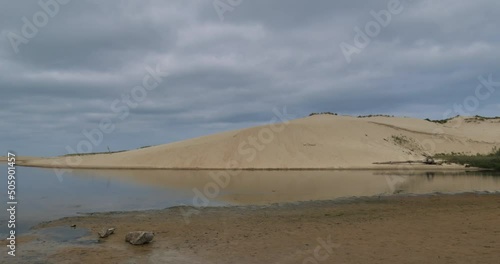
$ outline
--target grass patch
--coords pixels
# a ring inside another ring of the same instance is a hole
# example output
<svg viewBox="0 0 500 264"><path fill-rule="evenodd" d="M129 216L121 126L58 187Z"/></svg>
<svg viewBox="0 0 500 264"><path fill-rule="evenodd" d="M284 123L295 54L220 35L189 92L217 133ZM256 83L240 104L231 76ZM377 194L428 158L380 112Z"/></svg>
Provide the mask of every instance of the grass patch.
<svg viewBox="0 0 500 264"><path fill-rule="evenodd" d="M490 120L495 120L500 119L500 117L488 117L476 115L470 118L467 118L466 121L467 123L483 121ZM441 124L445 124L454 119L455 118L459 117L459 115L456 116L451 118L450 118L439 120L432 120L428 118L425 119L426 121Z"/></svg>
<svg viewBox="0 0 500 264"><path fill-rule="evenodd" d="M500 117L498 116L492 117L488 117L477 115L475 116L474 117L474 118L482 120L482 121L487 120L493 120L500 119Z"/></svg>
<svg viewBox="0 0 500 264"><path fill-rule="evenodd" d="M338 115L337 113L327 112L322 112L318 113L314 112L315 113L312 113L308 116L323 115L332 115L336 116Z"/></svg>
<svg viewBox="0 0 500 264"><path fill-rule="evenodd" d="M85 153L76 153L68 154L64 155L64 157L71 156L89 156L93 155L108 154L112 154L116 153L125 152L125 150L120 150L122 151L105 152L101 152Z"/></svg>
<svg viewBox="0 0 500 264"><path fill-rule="evenodd" d="M449 162L461 164L469 164L470 166L482 168L487 169L491 169L500 171L500 150L495 147L491 153L486 155L476 154L478 155L468 155L461 153L442 154L438 154L433 158L441 159L445 160Z"/></svg>
<svg viewBox="0 0 500 264"><path fill-rule="evenodd" d="M454 119L455 118L459 117L458 114L457 116L450 118L439 120L432 120L428 118L425 119L426 121L440 124L445 124L450 121Z"/></svg>
<svg viewBox="0 0 500 264"><path fill-rule="evenodd" d="M397 144L402 146L406 145L410 143L410 141L406 136L402 135L398 136L394 135L391 136L393 137L391 137L393 141Z"/></svg>
<svg viewBox="0 0 500 264"><path fill-rule="evenodd" d="M108 151L106 152L101 152L83 153L73 153L64 155L63 157L74 156L89 156L93 155L110 154L120 153L122 152L129 151L127 150L111 151L108 146ZM143 146L136 149L143 149L148 148L153 146L148 145L147 146Z"/></svg>
<svg viewBox="0 0 500 264"><path fill-rule="evenodd" d="M392 117L392 118L396 116L392 115L380 114L375 114L373 115L360 115L356 117L359 118L364 118L379 117Z"/></svg>

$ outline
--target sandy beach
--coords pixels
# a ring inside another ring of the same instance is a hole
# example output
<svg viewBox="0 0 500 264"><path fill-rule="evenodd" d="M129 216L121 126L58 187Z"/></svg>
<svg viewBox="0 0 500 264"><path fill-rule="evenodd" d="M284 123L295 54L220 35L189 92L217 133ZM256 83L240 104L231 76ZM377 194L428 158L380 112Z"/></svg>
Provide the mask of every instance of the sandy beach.
<svg viewBox="0 0 500 264"><path fill-rule="evenodd" d="M318 115L277 124L226 132L169 144L116 153L45 158L21 157L17 162L22 166L77 169L70 172L83 179L104 178L154 187L205 190L215 180L227 179L219 200L235 206L213 207L198 204L204 199L194 195L192 207L182 206L161 210L97 213L81 216L64 218L35 226L32 232L20 237L20 258L27 263L41 261L60 263L397 263L497 263L500 256L500 230L497 225L500 214L500 195L496 193L496 177L479 178L468 175L462 164L373 164L380 162L417 161L438 153L487 154L500 145L500 120L458 117L444 124L411 118ZM124 238L128 231L153 231L156 237L151 244L136 247L125 243ZM438 189L448 193L463 193L464 185L473 190L484 190L486 185L491 189L480 194L428 195ZM110 227L116 228L116 233L105 239L98 239L97 232Z"/></svg>
<svg viewBox="0 0 500 264"><path fill-rule="evenodd" d="M159 263L192 264L499 264L500 258L500 39L495 32L500 24L500 1L364 0L307 1L293 0L130 1L118 0L94 1L39 0L2 2L0 56L0 149L1 193L0 235L3 239L0 263L45 264L114 264Z"/></svg>
<svg viewBox="0 0 500 264"><path fill-rule="evenodd" d="M168 144L110 154L72 156L24 160L20 164L26 166L66 168L138 169L242 169L265 170L269 169L284 170L317 169L391 169L398 165L376 165L375 162L422 160L427 155L433 155L437 153L449 153L486 154L491 152L494 147L500 147L500 119L481 119L473 117L457 117L443 124L414 118L376 116L362 118L349 116L317 115L290 121L217 134ZM429 169L427 165L406 165L416 169ZM452 169L462 167L444 165L435 168Z"/></svg>
<svg viewBox="0 0 500 264"><path fill-rule="evenodd" d="M500 195L465 194L448 196L389 197L357 199L333 202L316 202L258 207L192 208L180 207L156 211L117 213L106 213L67 218L39 225L34 230L39 231L48 228L68 228L72 225L92 231L87 239L95 241L99 230L105 227L116 227L116 233L96 244L79 245L70 240L64 243L54 243L46 236L29 235L21 238L24 242L19 258L26 260L39 260L40 256L55 263L357 263L498 263L500 243L500 229L497 224L500 214ZM124 242L124 235L131 230L145 230L154 231L156 235L152 243L144 246L133 246Z"/></svg>

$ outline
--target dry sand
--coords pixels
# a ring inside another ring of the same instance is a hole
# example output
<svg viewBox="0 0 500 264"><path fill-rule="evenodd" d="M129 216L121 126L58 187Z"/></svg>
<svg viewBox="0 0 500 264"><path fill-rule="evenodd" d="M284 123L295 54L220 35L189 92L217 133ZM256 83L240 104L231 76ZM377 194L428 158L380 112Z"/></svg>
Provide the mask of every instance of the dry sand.
<svg viewBox="0 0 500 264"><path fill-rule="evenodd" d="M305 261L314 257L314 251L330 238L330 243L335 245L329 254L324 248L319 251L322 261L316 263L463 263L497 263L500 258L500 227L497 222L500 217L500 195L481 195L469 194L452 196L393 197L366 199L342 202L315 202L281 206L257 207L204 208L187 218L183 217L181 211L189 208L174 208L158 211L119 213L107 213L63 219L40 225L37 229L52 227L68 227L74 224L78 227L92 230L92 239L96 239L96 233L103 227L116 227L116 234L95 245L74 245L72 240L61 244L50 243L47 238L28 236L20 239L18 260L24 263L244 263L315 263ZM151 244L143 246L133 246L125 243L124 238L128 230L153 230L157 235Z"/></svg>
<svg viewBox="0 0 500 264"><path fill-rule="evenodd" d="M457 117L444 125L414 118L382 117L359 118L348 116L318 115L291 121L283 124L269 125L227 132L179 142L119 153L72 157L63 157L24 161L21 165L47 167L102 168L113 168L130 169L134 168L181 169L227 169L231 168L248 169L360 169L389 168L394 165L385 166L372 164L375 162L417 160L426 155L455 152L476 153L490 153L495 146L500 147L500 119L481 120L476 118Z"/></svg>
<svg viewBox="0 0 500 264"><path fill-rule="evenodd" d="M32 156L17 156L15 157L16 163L20 163L27 162L33 160L40 160L44 158ZM6 163L8 159L7 156L0 156L0 162L5 163Z"/></svg>

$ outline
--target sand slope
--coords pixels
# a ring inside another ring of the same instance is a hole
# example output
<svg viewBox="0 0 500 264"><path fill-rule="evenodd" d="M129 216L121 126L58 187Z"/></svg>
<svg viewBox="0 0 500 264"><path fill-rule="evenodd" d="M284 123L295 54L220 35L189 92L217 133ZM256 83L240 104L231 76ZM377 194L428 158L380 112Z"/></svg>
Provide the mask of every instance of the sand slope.
<svg viewBox="0 0 500 264"><path fill-rule="evenodd" d="M32 160L23 163L29 166L103 168L173 168L216 169L241 168L248 169L283 169L374 168L373 162L388 161L400 161L412 159L420 159L426 154L457 152L476 153L489 153L495 145L500 147L500 119L492 119L484 120L473 118L458 117L445 124L440 124L414 118L382 117L359 118L348 116L318 115L279 124L262 126L212 135L174 143L119 153L72 157Z"/></svg>

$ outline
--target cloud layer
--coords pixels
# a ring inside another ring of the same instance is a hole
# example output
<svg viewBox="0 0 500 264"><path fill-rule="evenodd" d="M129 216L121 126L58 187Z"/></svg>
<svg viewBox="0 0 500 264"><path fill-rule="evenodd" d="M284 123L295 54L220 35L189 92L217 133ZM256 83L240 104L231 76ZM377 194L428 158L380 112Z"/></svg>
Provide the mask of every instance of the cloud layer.
<svg viewBox="0 0 500 264"><path fill-rule="evenodd" d="M500 82L500 36L497 32L500 24L500 2L494 0L456 1L407 0L400 3L401 13L392 14L387 26L382 25L376 35L370 38L370 43L351 56L352 61L348 63L340 45L345 42L355 47L356 27L365 33L367 23L377 21L373 15L387 9L392 0L361 1L243 0L239 2L223 0L129 1L70 1L42 0L49 8L47 12L37 1L7 1L0 12L2 35L0 46L0 151L15 150L24 155L57 155L67 153L66 145L74 147L83 138L82 131L97 128L104 117L114 120L116 127L94 151L135 148L146 145L160 144L206 134L265 123L273 118L272 109L286 106L289 113L299 117L315 112L329 111L352 115L378 113L436 118L459 113L455 105L465 105L465 114L500 115L500 89L473 105L466 99L475 95L480 76ZM148 67L155 68L157 64L167 75L156 89L148 92L146 99L130 110L130 115L123 120L117 119L111 107L114 100L119 100L142 82ZM26 39L22 31L27 18L38 30L36 36ZM28 43L17 42L18 53L12 45L12 34L24 38ZM32 21L38 12L46 12L48 20L44 20Z"/></svg>

